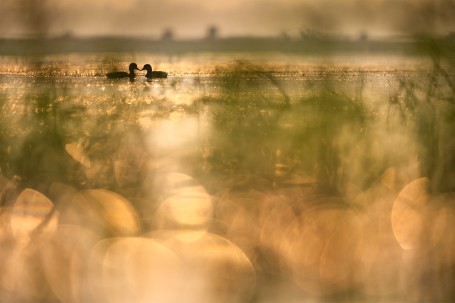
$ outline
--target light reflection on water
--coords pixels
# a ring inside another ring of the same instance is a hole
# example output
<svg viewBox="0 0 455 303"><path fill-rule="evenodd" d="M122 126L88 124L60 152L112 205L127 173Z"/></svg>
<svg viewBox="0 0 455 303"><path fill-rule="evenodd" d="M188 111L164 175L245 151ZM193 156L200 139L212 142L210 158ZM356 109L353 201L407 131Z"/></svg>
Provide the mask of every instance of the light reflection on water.
<svg viewBox="0 0 455 303"><path fill-rule="evenodd" d="M454 180L453 103L454 92L441 74L431 74L431 61L420 58L339 56L330 59L242 54L229 55L155 56L143 54L114 60L115 56L75 55L47 57L29 61L12 58L0 59L0 141L1 260L4 272L0 274L0 296L10 302L258 302L378 302L449 301L454 298L455 238ZM169 79L146 80L139 71L135 81L105 79L104 73L115 67L125 69L132 60L140 65L153 62L154 68L169 71Z"/></svg>

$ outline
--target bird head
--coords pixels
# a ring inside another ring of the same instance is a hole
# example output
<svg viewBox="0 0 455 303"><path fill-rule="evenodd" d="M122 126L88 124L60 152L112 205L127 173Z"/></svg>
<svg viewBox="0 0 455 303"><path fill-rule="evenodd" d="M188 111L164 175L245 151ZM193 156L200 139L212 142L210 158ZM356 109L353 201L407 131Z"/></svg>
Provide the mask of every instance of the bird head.
<svg viewBox="0 0 455 303"><path fill-rule="evenodd" d="M153 71L152 70L152 68L150 64L145 64L141 70Z"/></svg>
<svg viewBox="0 0 455 303"><path fill-rule="evenodd" d="M135 70L140 70L137 65L136 63L132 63L129 65L129 69L130 71Z"/></svg>

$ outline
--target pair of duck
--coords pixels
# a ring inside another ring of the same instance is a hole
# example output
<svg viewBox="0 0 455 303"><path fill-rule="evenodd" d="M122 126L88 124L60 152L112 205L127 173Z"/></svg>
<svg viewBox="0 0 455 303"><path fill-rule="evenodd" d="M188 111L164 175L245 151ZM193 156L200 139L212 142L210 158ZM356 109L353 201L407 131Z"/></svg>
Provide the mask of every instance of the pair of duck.
<svg viewBox="0 0 455 303"><path fill-rule="evenodd" d="M131 63L129 66L129 72L121 72L123 71L116 72L111 72L106 74L107 78L113 79L128 78L133 79L137 76L135 74L135 70L141 71L146 70L147 72L145 76L145 77L150 79L153 78L167 78L167 73L163 71L153 71L151 65L149 64L145 64L143 68L139 69L136 63Z"/></svg>

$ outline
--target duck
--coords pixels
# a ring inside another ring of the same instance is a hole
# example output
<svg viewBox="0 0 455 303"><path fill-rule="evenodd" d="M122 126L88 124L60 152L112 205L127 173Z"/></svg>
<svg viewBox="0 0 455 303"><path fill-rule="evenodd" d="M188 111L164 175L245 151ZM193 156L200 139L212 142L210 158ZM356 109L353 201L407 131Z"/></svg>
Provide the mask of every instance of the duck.
<svg viewBox="0 0 455 303"><path fill-rule="evenodd" d="M150 64L145 64L141 70L146 70L147 72L145 76L145 77L150 79L153 78L167 78L167 73L163 71L152 71L152 68Z"/></svg>
<svg viewBox="0 0 455 303"><path fill-rule="evenodd" d="M136 76L134 71L139 69L136 63L130 63L129 68L129 73L127 72L122 71L112 72L106 74L107 78L114 79L128 78L132 79Z"/></svg>

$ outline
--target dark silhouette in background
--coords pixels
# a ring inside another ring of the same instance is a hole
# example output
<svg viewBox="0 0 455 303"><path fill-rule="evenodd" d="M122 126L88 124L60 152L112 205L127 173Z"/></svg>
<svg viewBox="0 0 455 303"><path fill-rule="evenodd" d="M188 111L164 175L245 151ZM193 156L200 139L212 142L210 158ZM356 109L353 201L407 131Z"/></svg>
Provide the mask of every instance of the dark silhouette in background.
<svg viewBox="0 0 455 303"><path fill-rule="evenodd" d="M207 31L207 39L210 40L214 40L218 38L218 35L219 31L217 27L215 26L210 26Z"/></svg>
<svg viewBox="0 0 455 303"><path fill-rule="evenodd" d="M162 41L170 41L174 40L174 31L170 28L165 28L163 32L161 38Z"/></svg>

